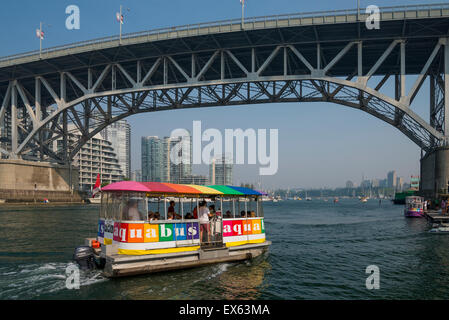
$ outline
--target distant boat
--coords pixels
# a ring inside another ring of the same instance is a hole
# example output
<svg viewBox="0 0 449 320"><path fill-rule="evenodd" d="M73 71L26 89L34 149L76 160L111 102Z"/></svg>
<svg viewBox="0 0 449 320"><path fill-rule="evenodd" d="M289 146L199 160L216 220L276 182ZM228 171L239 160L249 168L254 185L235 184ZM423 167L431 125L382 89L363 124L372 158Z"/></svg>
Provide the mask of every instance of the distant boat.
<svg viewBox="0 0 449 320"><path fill-rule="evenodd" d="M424 199L423 197L415 196L409 196L407 197L406 198L406 202L404 212L405 217L410 218L420 218L424 217Z"/></svg>
<svg viewBox="0 0 449 320"><path fill-rule="evenodd" d="M91 204L101 204L101 195L99 195L93 198L90 198L89 201Z"/></svg>
<svg viewBox="0 0 449 320"><path fill-rule="evenodd" d="M362 197L360 200L360 201L365 203L366 202L368 201L368 197Z"/></svg>
<svg viewBox="0 0 449 320"><path fill-rule="evenodd" d="M339 202L339 198L337 197L335 198L334 199L334 203L338 203Z"/></svg>

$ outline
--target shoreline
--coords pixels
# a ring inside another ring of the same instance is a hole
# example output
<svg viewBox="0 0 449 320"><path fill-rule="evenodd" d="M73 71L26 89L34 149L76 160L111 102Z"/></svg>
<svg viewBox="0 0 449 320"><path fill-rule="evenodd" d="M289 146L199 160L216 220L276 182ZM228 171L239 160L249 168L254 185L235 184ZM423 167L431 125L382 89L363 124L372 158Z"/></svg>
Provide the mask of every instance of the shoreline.
<svg viewBox="0 0 449 320"><path fill-rule="evenodd" d="M98 206L98 204L94 204L81 202L64 202L44 203L24 202L19 202L15 203L0 203L0 208L9 207L22 207L20 206L29 207L49 207L68 206L72 205L75 206L83 205L90 206Z"/></svg>

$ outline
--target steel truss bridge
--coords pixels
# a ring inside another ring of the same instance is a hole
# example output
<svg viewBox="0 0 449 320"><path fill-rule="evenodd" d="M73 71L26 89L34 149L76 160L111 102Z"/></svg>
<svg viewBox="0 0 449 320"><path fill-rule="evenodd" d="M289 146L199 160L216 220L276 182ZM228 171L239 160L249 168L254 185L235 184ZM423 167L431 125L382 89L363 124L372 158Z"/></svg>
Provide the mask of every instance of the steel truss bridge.
<svg viewBox="0 0 449 320"><path fill-rule="evenodd" d="M20 158L68 163L86 142L113 122L138 113L177 109L287 102L331 102L364 111L394 126L427 152L449 142L449 95L445 94L449 88L449 4L426 5L380 8L380 30L367 30L365 10L348 10L262 17L247 19L242 26L240 19L162 29L77 43L35 52L0 58L0 124L2 128L0 140L0 151L3 157L13 159ZM412 104L426 79L430 79L430 121L423 120L413 109ZM412 77L414 83L409 91L406 85L406 77ZM60 148L52 148L57 140L62 141Z"/></svg>

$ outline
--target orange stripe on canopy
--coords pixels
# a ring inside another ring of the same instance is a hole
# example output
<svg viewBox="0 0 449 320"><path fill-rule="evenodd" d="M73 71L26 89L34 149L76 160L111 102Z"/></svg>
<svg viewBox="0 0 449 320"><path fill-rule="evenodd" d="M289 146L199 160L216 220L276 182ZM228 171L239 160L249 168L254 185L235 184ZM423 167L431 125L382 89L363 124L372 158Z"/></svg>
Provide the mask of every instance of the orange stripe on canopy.
<svg viewBox="0 0 449 320"><path fill-rule="evenodd" d="M202 194L202 192L192 187L186 185L182 185L167 183L163 183L163 184L172 189L176 190L176 192L183 194Z"/></svg>

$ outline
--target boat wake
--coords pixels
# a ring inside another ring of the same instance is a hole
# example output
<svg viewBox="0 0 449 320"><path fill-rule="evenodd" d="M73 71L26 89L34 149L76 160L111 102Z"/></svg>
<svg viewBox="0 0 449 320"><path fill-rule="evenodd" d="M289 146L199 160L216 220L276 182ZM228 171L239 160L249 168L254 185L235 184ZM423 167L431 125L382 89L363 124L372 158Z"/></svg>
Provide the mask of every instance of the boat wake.
<svg viewBox="0 0 449 320"><path fill-rule="evenodd" d="M66 286L67 277L66 268L73 263L55 263L33 264L26 264L10 266L5 266L0 268L0 299L37 299L46 295L60 291L69 290ZM98 271L84 271L80 270L80 288L108 280Z"/></svg>

